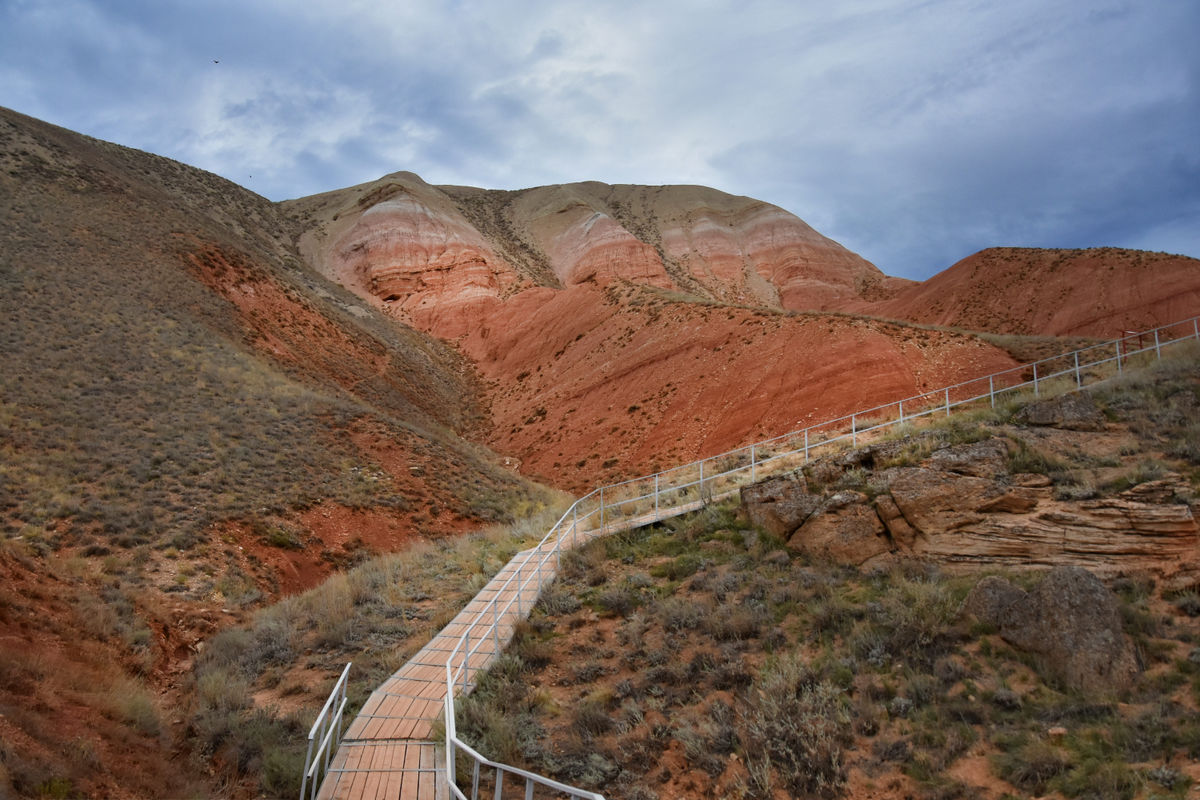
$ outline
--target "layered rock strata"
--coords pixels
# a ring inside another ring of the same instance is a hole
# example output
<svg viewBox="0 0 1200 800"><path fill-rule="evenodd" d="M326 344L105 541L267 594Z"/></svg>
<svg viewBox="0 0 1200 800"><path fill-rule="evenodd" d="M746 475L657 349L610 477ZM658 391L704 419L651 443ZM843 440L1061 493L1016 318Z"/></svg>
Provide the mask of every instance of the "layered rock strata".
<svg viewBox="0 0 1200 800"><path fill-rule="evenodd" d="M839 563L868 567L903 557L926 558L950 567L1044 569L1065 565L1078 566L1107 577L1135 570L1167 576L1195 573L1200 567L1200 531L1191 506L1175 499L1188 493L1187 483L1178 474L1143 483L1111 497L1073 501L1054 499L1049 479L1039 474L1003 474L998 466L1006 448L1001 439L950 447L934 452L923 466L896 467L876 472L870 480L874 501L859 491L812 490L803 476L777 477L742 490L743 507L750 522L788 540L789 549ZM843 466L872 449L865 448L842 457Z"/></svg>

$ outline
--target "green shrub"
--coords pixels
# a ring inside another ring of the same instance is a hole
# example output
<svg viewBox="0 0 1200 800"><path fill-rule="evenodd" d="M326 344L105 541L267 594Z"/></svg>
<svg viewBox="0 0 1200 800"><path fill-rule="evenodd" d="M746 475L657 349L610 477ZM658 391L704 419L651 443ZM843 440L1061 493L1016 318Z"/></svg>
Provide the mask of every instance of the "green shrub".
<svg viewBox="0 0 1200 800"><path fill-rule="evenodd" d="M650 574L655 577L665 578L669 580L676 581L690 576L700 569L703 562L700 556L694 553L685 553L673 559L650 567Z"/></svg>
<svg viewBox="0 0 1200 800"><path fill-rule="evenodd" d="M851 741L850 717L844 692L833 684L816 678L796 657L786 657L765 668L750 690L741 727L741 736L753 790L757 797L771 797L776 778L792 794L835 794L845 782L843 750Z"/></svg>
<svg viewBox="0 0 1200 800"><path fill-rule="evenodd" d="M1008 470L1013 473L1034 473L1048 475L1066 470L1068 466L1062 461L1047 455L1018 439L1015 447L1010 451L1007 462Z"/></svg>
<svg viewBox="0 0 1200 800"><path fill-rule="evenodd" d="M1144 782L1141 776L1124 763L1116 760L1105 760L1087 759L1056 781L1054 785L1068 797L1082 797L1091 800L1132 800L1142 787Z"/></svg>
<svg viewBox="0 0 1200 800"><path fill-rule="evenodd" d="M1071 768L1071 761L1068 755L1060 749L1042 740L1038 739L1030 741L1024 740L1022 744L1013 749L1005 751L994 757L993 764L1000 777L1017 787L1034 795L1045 794L1051 782Z"/></svg>

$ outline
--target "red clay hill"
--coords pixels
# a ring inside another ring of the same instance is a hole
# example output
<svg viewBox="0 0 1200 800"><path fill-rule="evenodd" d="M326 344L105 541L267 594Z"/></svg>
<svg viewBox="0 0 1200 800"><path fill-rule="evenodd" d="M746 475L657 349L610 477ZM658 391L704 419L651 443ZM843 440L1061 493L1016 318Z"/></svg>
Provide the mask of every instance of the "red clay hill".
<svg viewBox="0 0 1200 800"><path fill-rule="evenodd" d="M593 182L508 191L429 185L411 173L395 173L374 182L282 204L300 229L299 250L316 269L404 323L453 343L477 365L491 415L488 445L522 462L522 471L564 488L581 489L710 454L812 422L1012 365L1011 355L974 336L869 317L1005 333L1101 336L1193 314L1200 289L1200 262L1184 257L1107 249L1083 251L988 250L921 284L893 278L779 207L703 187L609 185Z"/></svg>
<svg viewBox="0 0 1200 800"><path fill-rule="evenodd" d="M1128 330L1143 330L1200 314L1200 261L1185 256L1105 247L1086 249L1046 249L1001 247L987 249L963 259L943 272L882 302L850 304L847 309L898 319L1001 333L1112 338Z"/></svg>

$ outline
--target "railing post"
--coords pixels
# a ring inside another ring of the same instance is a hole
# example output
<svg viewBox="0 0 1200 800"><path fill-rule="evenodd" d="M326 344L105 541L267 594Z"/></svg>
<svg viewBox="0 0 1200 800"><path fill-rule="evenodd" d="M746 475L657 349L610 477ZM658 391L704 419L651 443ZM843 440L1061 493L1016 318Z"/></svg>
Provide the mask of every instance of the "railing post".
<svg viewBox="0 0 1200 800"><path fill-rule="evenodd" d="M1119 337L1116 341L1116 353L1118 372L1120 375L1123 371L1121 345L1123 340Z"/></svg>
<svg viewBox="0 0 1200 800"><path fill-rule="evenodd" d="M1161 349L1160 342L1159 329L1156 328L1154 331L1156 358L1161 361Z"/></svg>
<svg viewBox="0 0 1200 800"><path fill-rule="evenodd" d="M521 587L522 581L521 577L522 569L527 563L527 557L517 568L515 578L516 598L518 609L518 615L524 616L522 593Z"/></svg>
<svg viewBox="0 0 1200 800"><path fill-rule="evenodd" d="M495 791L494 796L495 800L502 800L503 786L503 771L498 767L496 768Z"/></svg>
<svg viewBox="0 0 1200 800"><path fill-rule="evenodd" d="M1074 354L1074 365L1075 375L1077 382L1077 389L1082 387L1079 358L1079 352L1077 349Z"/></svg>
<svg viewBox="0 0 1200 800"><path fill-rule="evenodd" d="M605 515L604 492L604 487L602 486L599 493L600 515L600 534L603 535L605 528Z"/></svg>
<svg viewBox="0 0 1200 800"><path fill-rule="evenodd" d="M1039 392L1038 375L1037 362L1033 362L1033 380L1035 392L1035 398L1040 396Z"/></svg>
<svg viewBox="0 0 1200 800"><path fill-rule="evenodd" d="M852 446L856 447L857 445L856 415L853 412L851 416L852 420Z"/></svg>
<svg viewBox="0 0 1200 800"><path fill-rule="evenodd" d="M307 787L308 777L308 773L311 766L311 761L313 742L313 736L309 736L305 762L305 769L302 778L302 785L300 795L300 800L304 800ZM314 788L316 783L314 775Z"/></svg>
<svg viewBox="0 0 1200 800"><path fill-rule="evenodd" d="M756 445L752 444L751 447L751 479L752 483L756 481Z"/></svg>
<svg viewBox="0 0 1200 800"><path fill-rule="evenodd" d="M804 431L804 463L807 463L809 459L809 430L807 427Z"/></svg>
<svg viewBox="0 0 1200 800"><path fill-rule="evenodd" d="M950 399L949 388L946 388L944 393L945 403L945 412L947 417L951 416L950 415Z"/></svg>
<svg viewBox="0 0 1200 800"><path fill-rule="evenodd" d="M449 785L456 785L456 764L454 738L456 738L456 727L454 697L451 686L446 698L445 713L447 715L446 726L447 735L446 748L447 765L446 770L447 781Z"/></svg>
<svg viewBox="0 0 1200 800"><path fill-rule="evenodd" d="M994 375L989 375L989 395L991 408L995 409L995 400L994 379Z"/></svg>
<svg viewBox="0 0 1200 800"><path fill-rule="evenodd" d="M1194 338L1200 341L1200 318L1193 318Z"/></svg>
<svg viewBox="0 0 1200 800"><path fill-rule="evenodd" d="M659 520L659 507L660 502L659 493L659 473L655 473L654 478L654 482L655 522Z"/></svg>
<svg viewBox="0 0 1200 800"><path fill-rule="evenodd" d="M701 460L699 466L699 494L702 505L704 502L704 460Z"/></svg>
<svg viewBox="0 0 1200 800"><path fill-rule="evenodd" d="M898 401L899 411L899 423L902 424L904 423L904 419L903 400Z"/></svg>

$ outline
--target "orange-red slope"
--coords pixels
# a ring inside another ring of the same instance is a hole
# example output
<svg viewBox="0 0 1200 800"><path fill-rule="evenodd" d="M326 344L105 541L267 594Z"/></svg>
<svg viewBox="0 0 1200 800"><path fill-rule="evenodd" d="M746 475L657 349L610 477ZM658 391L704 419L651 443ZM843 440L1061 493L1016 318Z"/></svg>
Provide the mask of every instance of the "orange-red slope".
<svg viewBox="0 0 1200 800"><path fill-rule="evenodd" d="M523 292L487 316L460 344L489 382L494 426L491 446L522 459L522 471L564 488L582 489L614 479L644 474L863 408L1011 366L1010 356L972 337L838 315L793 315L735 307L673 301L651 290L620 284L604 290L583 285L565 290L540 289Z"/></svg>
<svg viewBox="0 0 1200 800"><path fill-rule="evenodd" d="M941 273L887 301L872 304L852 303L847 308L892 318L994 332L1061 336L1082 335L1111 338L1127 330L1141 330L1183 319L1200 312L1200 260L1179 255L1112 248L1073 249L991 248L967 257Z"/></svg>

